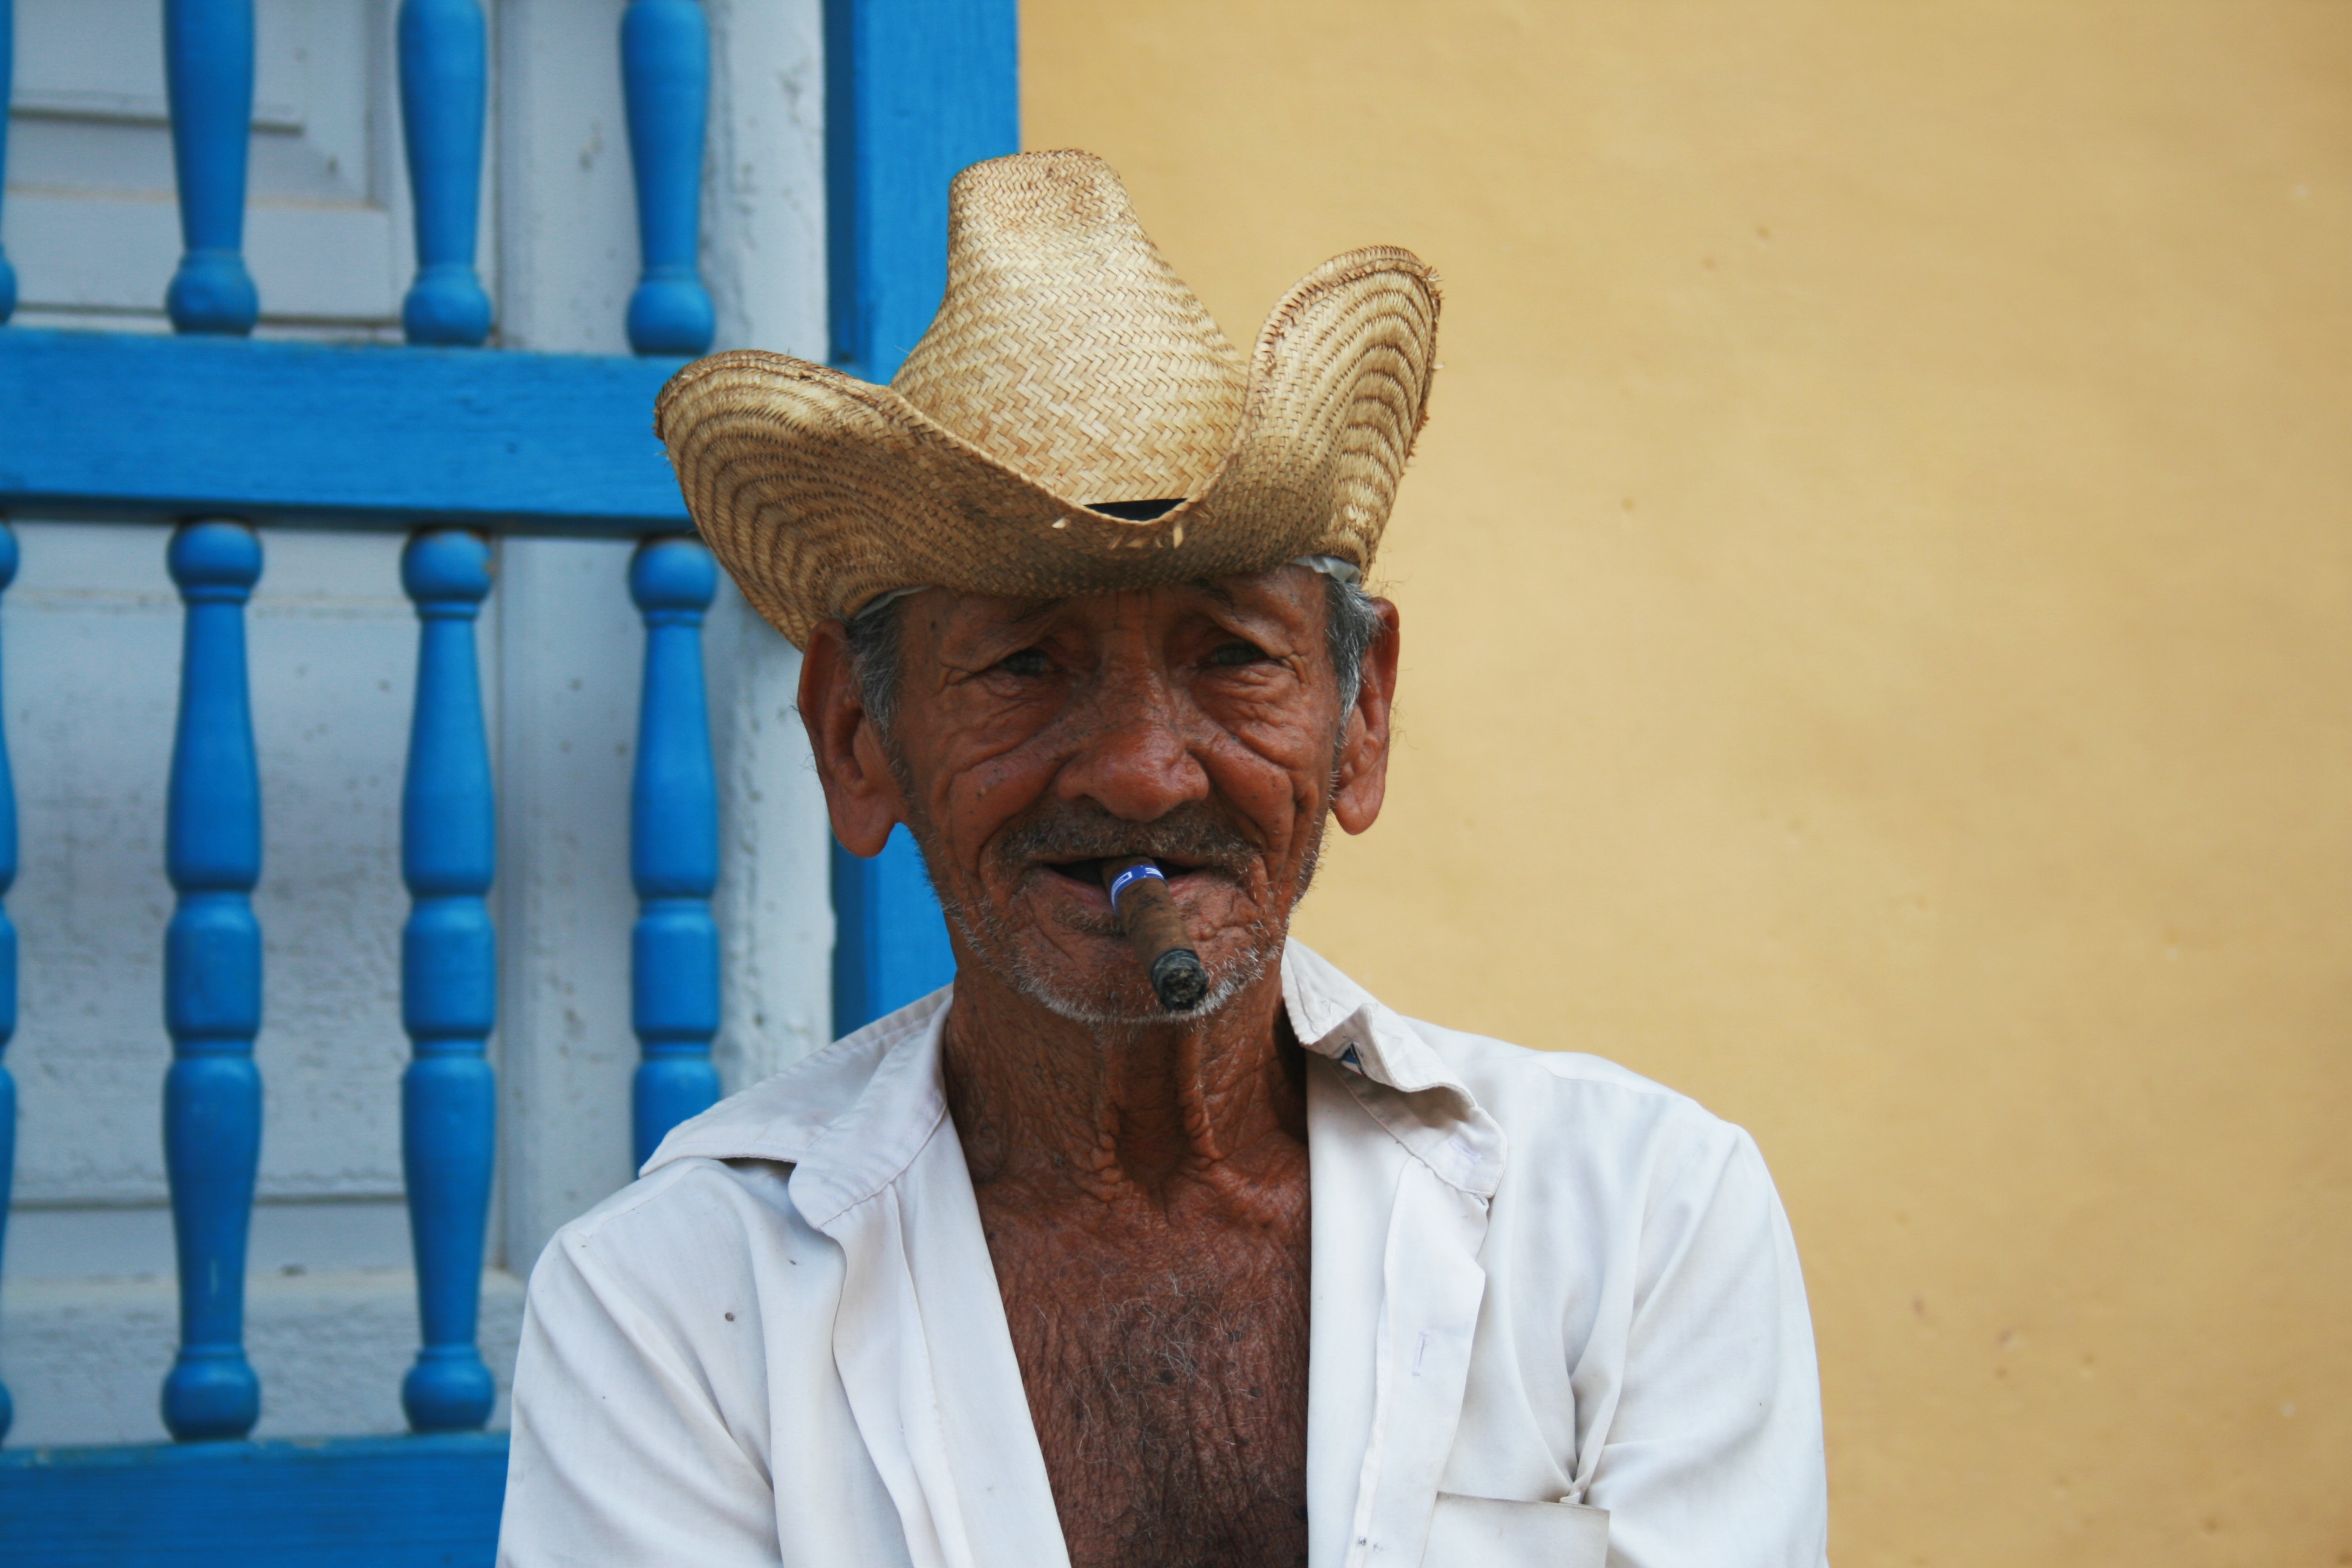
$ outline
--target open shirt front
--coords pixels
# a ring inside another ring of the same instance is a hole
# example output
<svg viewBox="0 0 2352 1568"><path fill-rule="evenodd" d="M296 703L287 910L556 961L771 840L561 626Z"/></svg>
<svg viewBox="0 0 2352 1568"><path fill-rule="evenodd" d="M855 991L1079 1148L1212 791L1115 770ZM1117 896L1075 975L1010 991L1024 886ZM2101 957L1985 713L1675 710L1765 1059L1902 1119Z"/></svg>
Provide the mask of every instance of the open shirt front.
<svg viewBox="0 0 2352 1568"><path fill-rule="evenodd" d="M1759 1153L1748 1135L1678 1095L1594 1057L1536 1052L1402 1018L1296 942L1281 970L1290 1022L1306 1048L1312 1241L1307 1479L1310 1568L1815 1568L1825 1561L1826 1498L1814 1346L1793 1239ZM635 1184L559 1232L534 1269L514 1392L512 1456L499 1558L502 1568L691 1563L697 1568L1066 1568L1067 1554L941 1075L944 990L864 1029L673 1131Z"/></svg>

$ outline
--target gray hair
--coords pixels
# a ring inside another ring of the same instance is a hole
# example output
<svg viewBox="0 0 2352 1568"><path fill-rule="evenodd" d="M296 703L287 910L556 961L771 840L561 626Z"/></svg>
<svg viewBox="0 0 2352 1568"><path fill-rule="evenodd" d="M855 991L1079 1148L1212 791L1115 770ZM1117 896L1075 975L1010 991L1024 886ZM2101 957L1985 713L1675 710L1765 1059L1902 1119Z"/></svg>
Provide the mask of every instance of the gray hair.
<svg viewBox="0 0 2352 1568"><path fill-rule="evenodd" d="M891 595L860 611L845 623L848 647L864 708L884 736L889 736L897 718L901 655L901 595ZM1353 708L1360 690L1363 661L1378 634L1381 625L1377 603L1359 584L1333 574L1323 574L1327 608L1326 647L1339 682L1341 716Z"/></svg>

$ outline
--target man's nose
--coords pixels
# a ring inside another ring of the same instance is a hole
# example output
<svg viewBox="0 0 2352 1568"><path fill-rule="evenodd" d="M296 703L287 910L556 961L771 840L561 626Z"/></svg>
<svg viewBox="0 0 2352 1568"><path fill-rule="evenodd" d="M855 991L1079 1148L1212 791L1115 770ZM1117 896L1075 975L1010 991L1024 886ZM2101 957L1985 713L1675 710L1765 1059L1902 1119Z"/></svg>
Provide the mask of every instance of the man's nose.
<svg viewBox="0 0 2352 1568"><path fill-rule="evenodd" d="M1208 775L1186 742L1183 705L1160 676L1138 672L1097 680L1075 714L1076 742L1057 779L1058 793L1066 800L1090 802L1118 818L1139 822L1154 821L1181 805L1206 800L1211 793Z"/></svg>

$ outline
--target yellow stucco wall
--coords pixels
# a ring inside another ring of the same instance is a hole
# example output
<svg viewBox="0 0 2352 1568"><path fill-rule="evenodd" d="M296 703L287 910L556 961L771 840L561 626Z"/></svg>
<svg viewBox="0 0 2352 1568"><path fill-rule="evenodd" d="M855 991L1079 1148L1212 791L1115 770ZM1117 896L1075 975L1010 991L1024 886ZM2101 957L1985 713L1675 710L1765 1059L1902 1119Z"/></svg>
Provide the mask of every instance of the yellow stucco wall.
<svg viewBox="0 0 2352 1568"><path fill-rule="evenodd" d="M1408 631L1402 745L1387 817L1336 853L1303 931L1404 1008L1536 1045L1602 1051L1751 1128L1775 1167L1803 1247L1822 1351L1840 1566L2352 1563L2352 5L2338 0L1024 0L1026 142L1094 148L1120 167L1163 248L1237 339L1316 260L1368 241L1413 246L1448 283L1434 415L1381 563Z"/></svg>

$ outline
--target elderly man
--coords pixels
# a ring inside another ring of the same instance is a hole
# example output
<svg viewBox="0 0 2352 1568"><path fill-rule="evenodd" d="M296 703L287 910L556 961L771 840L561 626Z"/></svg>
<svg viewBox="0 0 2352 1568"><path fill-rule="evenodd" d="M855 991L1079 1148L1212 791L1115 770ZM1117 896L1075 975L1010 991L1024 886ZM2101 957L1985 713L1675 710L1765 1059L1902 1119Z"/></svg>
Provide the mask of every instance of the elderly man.
<svg viewBox="0 0 2352 1568"><path fill-rule="evenodd" d="M1685 1099L1592 1057L1534 1052L1401 1017L1286 934L1328 819L1362 833L1381 811L1401 644L1397 609L1361 588L1427 400L1438 304L1432 273L1392 247L1337 258L1290 291L1244 359L1158 256L1105 165L1058 152L976 165L953 185L947 299L890 389L765 353L722 353L684 370L663 395L658 421L698 526L755 605L804 649L801 706L838 837L867 856L907 824L950 920L957 981L676 1130L635 1184L562 1231L535 1270L519 1372L502 1563L970 1568L1802 1565L1823 1561L1825 1496L1813 1344L1791 1236L1754 1143ZM1153 859L1204 972L1205 995L1175 1012L1156 994L1103 882L1107 863Z"/></svg>

